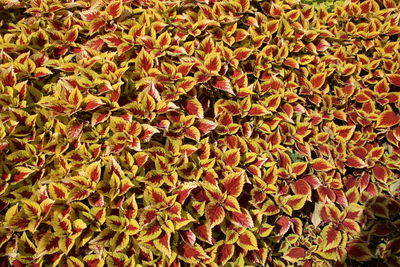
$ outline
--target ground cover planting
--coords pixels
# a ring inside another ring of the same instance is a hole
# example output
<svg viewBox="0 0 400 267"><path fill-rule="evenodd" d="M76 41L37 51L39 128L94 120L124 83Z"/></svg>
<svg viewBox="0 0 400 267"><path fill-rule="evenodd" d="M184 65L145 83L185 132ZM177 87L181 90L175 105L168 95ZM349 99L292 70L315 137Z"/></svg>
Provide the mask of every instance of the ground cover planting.
<svg viewBox="0 0 400 267"><path fill-rule="evenodd" d="M337 4L313 5L296 0L251 1L247 0L157 0L67 0L0 0L0 266L326 266L400 266L400 56L399 52L400 4L397 0L348 0Z"/></svg>

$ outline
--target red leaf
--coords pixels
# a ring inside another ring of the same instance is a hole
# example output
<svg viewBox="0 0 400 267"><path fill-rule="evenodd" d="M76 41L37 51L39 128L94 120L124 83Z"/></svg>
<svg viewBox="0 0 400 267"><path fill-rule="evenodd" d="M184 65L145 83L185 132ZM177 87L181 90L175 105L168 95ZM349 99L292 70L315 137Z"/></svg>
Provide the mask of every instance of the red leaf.
<svg viewBox="0 0 400 267"><path fill-rule="evenodd" d="M244 60L248 58L251 54L252 53L252 49L243 47L240 47L234 51L234 58L240 61L240 60Z"/></svg>
<svg viewBox="0 0 400 267"><path fill-rule="evenodd" d="M182 77L188 76L187 75L193 66L195 64L189 63L184 63L180 65L177 68L177 72L182 74Z"/></svg>
<svg viewBox="0 0 400 267"><path fill-rule="evenodd" d="M279 235L283 235L289 230L291 223L290 218L286 216L280 216L278 220L275 223L275 228L278 232L276 233Z"/></svg>
<svg viewBox="0 0 400 267"><path fill-rule="evenodd" d="M339 227L346 232L353 234L358 234L360 231L360 225L359 227L358 223L351 219L347 219L347 217L340 225Z"/></svg>
<svg viewBox="0 0 400 267"><path fill-rule="evenodd" d="M110 3L109 3L106 9L107 14L115 18L119 17L122 13L123 9L122 5L122 1L114 1Z"/></svg>
<svg viewBox="0 0 400 267"><path fill-rule="evenodd" d="M217 252L218 258L218 264L223 265L232 257L235 249L235 246L232 244L222 244L218 249L218 254Z"/></svg>
<svg viewBox="0 0 400 267"><path fill-rule="evenodd" d="M311 187L306 181L302 179L303 180L298 180L291 184L291 187L293 191L295 194L304 195L311 195L311 191L312 191Z"/></svg>
<svg viewBox="0 0 400 267"><path fill-rule="evenodd" d="M210 227L204 224L197 226L194 227L194 231L197 233L200 238L211 244L212 242L212 236Z"/></svg>
<svg viewBox="0 0 400 267"><path fill-rule="evenodd" d="M154 134L159 133L159 130L158 130L154 127L150 125L146 124L142 124L142 129L143 129L139 137L142 142L149 142L151 138Z"/></svg>
<svg viewBox="0 0 400 267"><path fill-rule="evenodd" d="M76 27L74 28L68 32L67 31L67 35L66 40L69 42L73 42L77 39L78 35L78 28Z"/></svg>
<svg viewBox="0 0 400 267"><path fill-rule="evenodd" d="M209 204L206 209L206 217L209 222L211 228L213 228L215 226L221 224L225 217L225 211L221 205L219 204Z"/></svg>
<svg viewBox="0 0 400 267"><path fill-rule="evenodd" d="M377 163L373 168L373 174L377 180L383 183L386 183L388 178L388 172L385 167L380 164Z"/></svg>
<svg viewBox="0 0 400 267"><path fill-rule="evenodd" d="M248 113L249 116L263 116L267 114L270 114L270 111L265 107L259 104L253 104Z"/></svg>
<svg viewBox="0 0 400 267"><path fill-rule="evenodd" d="M313 87L313 89L318 89L322 87L325 82L326 76L326 74L324 73L320 73L313 75L310 80L311 83Z"/></svg>
<svg viewBox="0 0 400 267"><path fill-rule="evenodd" d="M185 137L186 137L193 140L197 142L201 141L200 140L201 135L199 130L194 126L192 126L190 127L185 129Z"/></svg>
<svg viewBox="0 0 400 267"><path fill-rule="evenodd" d="M12 176L12 179L13 183L17 183L27 178L32 172L33 171L26 169L28 170L22 171L22 170L17 172L17 173Z"/></svg>
<svg viewBox="0 0 400 267"><path fill-rule="evenodd" d="M212 74L217 75L221 68L221 59L218 53L210 53L205 56L204 63L204 68L206 72Z"/></svg>
<svg viewBox="0 0 400 267"><path fill-rule="evenodd" d="M283 64L290 67L298 69L299 68L299 64L295 59L291 58L287 58L284 62Z"/></svg>
<svg viewBox="0 0 400 267"><path fill-rule="evenodd" d="M246 231L239 236L238 245L247 250L256 250L257 248L257 240L254 235L254 234L249 231Z"/></svg>
<svg viewBox="0 0 400 267"><path fill-rule="evenodd" d="M230 215L231 222L241 227L245 227L250 228L254 227L254 224L252 219L250 215L247 211L242 210L242 212L231 212Z"/></svg>
<svg viewBox="0 0 400 267"><path fill-rule="evenodd" d="M213 121L205 119L202 119L198 121L198 125L197 127L202 134L206 134L213 130L217 127L217 123L216 123Z"/></svg>
<svg viewBox="0 0 400 267"><path fill-rule="evenodd" d="M304 258L305 256L305 249L300 247L294 247L292 248L291 248L285 253L283 257L290 262L296 262L299 260Z"/></svg>
<svg viewBox="0 0 400 267"><path fill-rule="evenodd" d="M375 91L380 94L384 93L388 93L390 89L389 85L386 80L387 79L383 79L377 83L374 88Z"/></svg>
<svg viewBox="0 0 400 267"><path fill-rule="evenodd" d="M109 47L115 48L119 46L119 45L123 43L123 40L115 35L111 35L103 38L105 42L106 42Z"/></svg>
<svg viewBox="0 0 400 267"><path fill-rule="evenodd" d="M2 76L3 84L4 86L8 86L12 87L16 85L16 76L13 68L10 68L6 71L4 71Z"/></svg>
<svg viewBox="0 0 400 267"><path fill-rule="evenodd" d="M321 234L323 239L323 244L324 250L326 250L334 248L338 246L340 242L342 237L340 232L331 224L327 225L329 226L324 227Z"/></svg>
<svg viewBox="0 0 400 267"><path fill-rule="evenodd" d="M367 165L361 158L354 156L351 156L347 157L346 165L350 167L357 168L363 168L367 167Z"/></svg>
<svg viewBox="0 0 400 267"><path fill-rule="evenodd" d="M240 153L238 149L233 149L227 151L223 154L224 162L227 166L235 167L239 164L240 160Z"/></svg>
<svg viewBox="0 0 400 267"><path fill-rule="evenodd" d="M211 85L215 88L229 93L235 95L234 91L233 90L232 86L229 80L225 77L219 76L221 77L214 78L211 83Z"/></svg>
<svg viewBox="0 0 400 267"><path fill-rule="evenodd" d="M337 136L341 138L342 140L346 141L350 140L350 139L354 133L356 127L354 125L352 126L340 126L336 127L335 131Z"/></svg>
<svg viewBox="0 0 400 267"><path fill-rule="evenodd" d="M227 194L236 197L238 197L242 192L245 180L244 175L243 173L235 173L228 175L222 182ZM229 164L227 165L232 166L234 165L229 165ZM239 153L238 150L237 153Z"/></svg>
<svg viewBox="0 0 400 267"><path fill-rule="evenodd" d="M203 256L201 252L196 248L188 244L184 244L182 247L182 249L180 250L182 254L185 258L197 258Z"/></svg>
<svg viewBox="0 0 400 267"><path fill-rule="evenodd" d="M190 98L192 99L187 99L184 105L185 110L191 115L194 115L199 118L203 119L204 117L204 113L202 104L196 99L198 98Z"/></svg>
<svg viewBox="0 0 400 267"><path fill-rule="evenodd" d="M400 121L400 116L394 112L392 111L387 110L387 111L382 112L379 116L377 120L377 124L376 127L383 128L388 128L393 126L399 123Z"/></svg>
<svg viewBox="0 0 400 267"><path fill-rule="evenodd" d="M372 254L370 250L368 248L366 244L358 243L355 243L347 245L346 249L348 254L352 260L353 259L359 261L368 261L372 258Z"/></svg>
<svg viewBox="0 0 400 267"><path fill-rule="evenodd" d="M99 17L100 17L101 12L99 10L93 9L90 9L80 12L81 16L82 16L83 20L87 21L91 21Z"/></svg>
<svg viewBox="0 0 400 267"><path fill-rule="evenodd" d="M400 87L400 74L387 74L386 76L389 82L390 83L396 86Z"/></svg>
<svg viewBox="0 0 400 267"><path fill-rule="evenodd" d="M320 158L317 159L313 160L312 159L311 164L312 168L316 170L317 171L330 171L328 170L334 169L334 167L331 163L324 159Z"/></svg>
<svg viewBox="0 0 400 267"><path fill-rule="evenodd" d="M299 175L301 175L306 170L308 165L307 162L297 162L292 164L292 173L298 176Z"/></svg>

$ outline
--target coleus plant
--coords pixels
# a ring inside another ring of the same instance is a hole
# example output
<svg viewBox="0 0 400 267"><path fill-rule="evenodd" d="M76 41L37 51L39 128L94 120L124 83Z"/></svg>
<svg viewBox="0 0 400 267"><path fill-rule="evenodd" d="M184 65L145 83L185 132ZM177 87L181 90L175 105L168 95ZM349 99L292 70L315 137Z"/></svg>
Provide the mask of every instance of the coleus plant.
<svg viewBox="0 0 400 267"><path fill-rule="evenodd" d="M330 11L294 0L253 1L247 0L158 1L152 0L72 1L45 0L2 0L0 9L0 255L2 264L16 266L357 266L361 263L372 266L400 266L400 171L400 105L399 2L394 0L349 0Z"/></svg>

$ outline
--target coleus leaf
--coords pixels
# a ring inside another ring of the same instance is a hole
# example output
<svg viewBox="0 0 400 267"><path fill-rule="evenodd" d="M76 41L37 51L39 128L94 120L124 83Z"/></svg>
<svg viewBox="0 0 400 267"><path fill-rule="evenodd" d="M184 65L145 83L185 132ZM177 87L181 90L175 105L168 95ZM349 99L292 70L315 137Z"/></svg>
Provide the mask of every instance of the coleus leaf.
<svg viewBox="0 0 400 267"><path fill-rule="evenodd" d="M194 263L198 260L202 259L206 259L209 258L203 249L198 245L192 246L188 244L184 244L179 250L179 258L188 263Z"/></svg>
<svg viewBox="0 0 400 267"><path fill-rule="evenodd" d="M331 164L331 163L324 159L320 158L316 159L315 159L310 162L313 169L317 171L328 171L334 169L334 165Z"/></svg>
<svg viewBox="0 0 400 267"><path fill-rule="evenodd" d="M147 72L153 67L154 63L154 56L150 53L149 53L144 49L142 49L138 55L135 60L135 71L139 72L143 71Z"/></svg>
<svg viewBox="0 0 400 267"><path fill-rule="evenodd" d="M234 51L234 58L240 61L242 60L246 60L251 54L252 53L252 49L243 47L240 47Z"/></svg>
<svg viewBox="0 0 400 267"><path fill-rule="evenodd" d="M228 175L222 180L222 184L227 194L236 197L238 197L242 192L245 180L244 174L242 173L233 173ZM234 164L228 164L227 162L227 165L232 166L237 166ZM237 152L237 156L239 156L239 151L235 151Z"/></svg>
<svg viewBox="0 0 400 267"><path fill-rule="evenodd" d="M218 73L220 70L222 65L220 55L217 53L213 52L213 53L208 54L205 56L203 65L204 69L205 72L211 75L218 75Z"/></svg>
<svg viewBox="0 0 400 267"><path fill-rule="evenodd" d="M155 247L169 258L171 258L171 246L170 244L171 234L167 232L164 232L159 238L154 241L154 243Z"/></svg>
<svg viewBox="0 0 400 267"><path fill-rule="evenodd" d="M337 230L335 226L331 223L324 227L321 233L322 239L323 237L323 242L321 245L321 246L324 250L328 250L337 247L340 243L342 239L342 237L341 232Z"/></svg>
<svg viewBox="0 0 400 267"><path fill-rule="evenodd" d="M324 85L326 77L326 74L324 73L319 73L314 75L313 75L310 80L311 83L313 87L313 89L319 89Z"/></svg>
<svg viewBox="0 0 400 267"><path fill-rule="evenodd" d="M217 263L221 265L225 265L227 261L232 258L233 255L235 250L235 246L232 244L222 244L218 249L217 258L218 256Z"/></svg>
<svg viewBox="0 0 400 267"><path fill-rule="evenodd" d="M367 167L367 164L360 158L356 156L349 156L348 158L347 156L346 165L347 165L354 168L363 168Z"/></svg>
<svg viewBox="0 0 400 267"><path fill-rule="evenodd" d="M86 255L83 259L84 263L89 267L103 267L105 262L101 255Z"/></svg>
<svg viewBox="0 0 400 267"><path fill-rule="evenodd" d="M346 248L347 253L350 258L359 261L367 261L371 259L373 255L372 254L370 250L368 248L366 244L362 243L355 243L351 244L348 244Z"/></svg>
<svg viewBox="0 0 400 267"><path fill-rule="evenodd" d="M66 186L60 183L51 183L48 187L50 197L53 199L58 200L63 200L67 199L68 195L68 190Z"/></svg>
<svg viewBox="0 0 400 267"><path fill-rule="evenodd" d="M400 74L387 74L386 76L389 82L390 83L396 86L400 87Z"/></svg>
<svg viewBox="0 0 400 267"><path fill-rule="evenodd" d="M229 93L233 95L235 95L234 90L233 92L233 88L231 84L231 83L228 78L220 76L219 76L215 78L211 81L211 86L215 88Z"/></svg>
<svg viewBox="0 0 400 267"><path fill-rule="evenodd" d="M229 213L230 216L229 217L231 222L239 227L252 228L254 227L254 223L252 218L248 211L244 209L240 209L242 210L239 212L234 211Z"/></svg>
<svg viewBox="0 0 400 267"><path fill-rule="evenodd" d="M398 124L400 121L400 115L399 115L392 111L388 110L379 114L376 127L383 128L388 128Z"/></svg>
<svg viewBox="0 0 400 267"><path fill-rule="evenodd" d="M196 99L198 98L193 98L186 100L186 101L184 106L189 115L194 115L199 118L202 119L204 118L204 112L202 104Z"/></svg>
<svg viewBox="0 0 400 267"><path fill-rule="evenodd" d="M237 243L239 246L246 250L257 250L258 248L257 240L254 234L248 230L247 230L239 236L239 239Z"/></svg>
<svg viewBox="0 0 400 267"><path fill-rule="evenodd" d="M117 1L113 1L110 3L108 5L106 9L107 14L113 18L114 19L120 16L121 16L123 9L122 1L118 0Z"/></svg>
<svg viewBox="0 0 400 267"><path fill-rule="evenodd" d="M101 172L101 167L100 162L95 162L86 167L85 174L91 181L95 182L97 182L100 180Z"/></svg>
<svg viewBox="0 0 400 267"><path fill-rule="evenodd" d="M210 226L210 228L212 228L217 225L221 224L225 218L225 211L223 207L220 204L216 203L209 203L211 204L207 204L205 212L207 220Z"/></svg>
<svg viewBox="0 0 400 267"><path fill-rule="evenodd" d="M305 255L305 249L301 247L291 247L293 248L289 248L284 254L283 258L290 262L296 262L300 260L304 259Z"/></svg>
<svg viewBox="0 0 400 267"><path fill-rule="evenodd" d="M226 151L223 155L223 159L224 163L228 166L235 167L239 164L240 160L240 156L239 149L234 149Z"/></svg>

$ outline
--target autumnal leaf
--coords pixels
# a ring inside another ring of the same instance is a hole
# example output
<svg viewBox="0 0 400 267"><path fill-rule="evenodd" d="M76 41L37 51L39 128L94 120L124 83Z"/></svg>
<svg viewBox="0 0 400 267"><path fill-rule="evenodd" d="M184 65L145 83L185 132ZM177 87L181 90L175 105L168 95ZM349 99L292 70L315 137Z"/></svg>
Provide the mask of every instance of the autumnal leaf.
<svg viewBox="0 0 400 267"><path fill-rule="evenodd" d="M400 87L400 75L398 74L387 74L386 76L389 82L390 83L396 86Z"/></svg>
<svg viewBox="0 0 400 267"><path fill-rule="evenodd" d="M118 1L113 1L108 4L106 10L107 14L113 18L117 18L117 17L121 16L123 9L122 1L120 1L116 0Z"/></svg>
<svg viewBox="0 0 400 267"><path fill-rule="evenodd" d="M328 250L337 247L340 243L342 239L341 233L336 228L333 224L329 224L323 228L321 233L322 239L323 237L323 242L320 246L324 249L322 250Z"/></svg>
<svg viewBox="0 0 400 267"><path fill-rule="evenodd" d="M201 104L196 98L191 98L193 99L188 99L185 103L185 108L189 115L194 115L199 118L202 119L204 118L204 112L203 108Z"/></svg>
<svg viewBox="0 0 400 267"><path fill-rule="evenodd" d="M240 235L237 244L244 249L249 250L256 250L258 249L257 240L253 233L247 230L245 232Z"/></svg>
<svg viewBox="0 0 400 267"><path fill-rule="evenodd" d="M392 111L388 110L383 112L378 115L377 123L376 127L383 128L388 128L393 126L399 123L400 121L400 115L399 115Z"/></svg>
<svg viewBox="0 0 400 267"><path fill-rule="evenodd" d="M286 251L283 257L285 259L290 262L296 262L300 260L304 259L305 255L305 249L301 247L293 247Z"/></svg>
<svg viewBox="0 0 400 267"><path fill-rule="evenodd" d="M323 85L325 83L326 75L325 73L319 73L314 75L313 75L310 80L311 83L313 87L313 89L320 89Z"/></svg>
<svg viewBox="0 0 400 267"><path fill-rule="evenodd" d="M328 171L334 169L334 167L331 163L324 159L320 158L319 158L311 161L310 163L313 169L317 171Z"/></svg>
<svg viewBox="0 0 400 267"><path fill-rule="evenodd" d="M347 156L346 164L347 166L355 168L363 168L367 167L367 164L360 158L356 156L349 156L348 158Z"/></svg>
<svg viewBox="0 0 400 267"><path fill-rule="evenodd" d="M204 61L203 67L205 72L212 75L218 75L218 73L220 70L222 65L220 56L216 53L210 53L205 56Z"/></svg>
<svg viewBox="0 0 400 267"><path fill-rule="evenodd" d="M351 259L359 261L369 261L372 257L373 256L371 252L368 248L366 244L362 243L354 243L352 244L348 244L346 248L348 255Z"/></svg>
<svg viewBox="0 0 400 267"><path fill-rule="evenodd" d="M242 173L234 173L228 175L222 180L222 184L224 187L227 194L236 197L238 197L242 192L245 180L244 174ZM230 166L235 166L234 164L230 164L226 164ZM235 152L239 153L240 152L235 150Z"/></svg>
<svg viewBox="0 0 400 267"><path fill-rule="evenodd" d="M234 91L233 90L232 86L229 80L225 77L223 77L219 76L219 77L214 78L211 83L212 86L216 89L218 89L229 93L233 95L235 95Z"/></svg>
<svg viewBox="0 0 400 267"><path fill-rule="evenodd" d="M213 227L222 223L225 217L225 212L223 207L219 204L208 204L206 207L206 216L207 220L210 225L210 228L214 228Z"/></svg>

